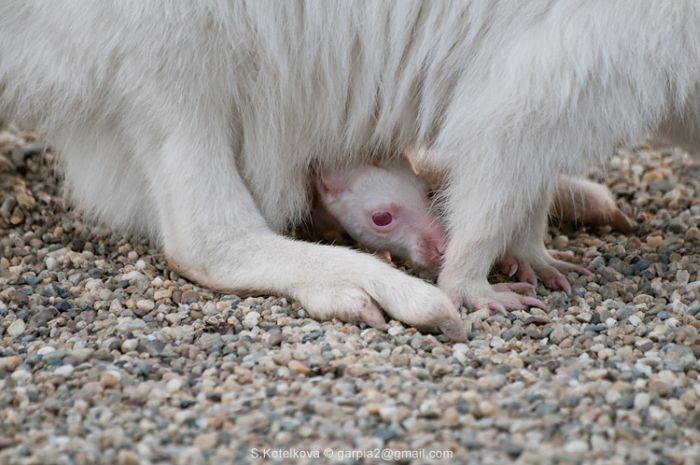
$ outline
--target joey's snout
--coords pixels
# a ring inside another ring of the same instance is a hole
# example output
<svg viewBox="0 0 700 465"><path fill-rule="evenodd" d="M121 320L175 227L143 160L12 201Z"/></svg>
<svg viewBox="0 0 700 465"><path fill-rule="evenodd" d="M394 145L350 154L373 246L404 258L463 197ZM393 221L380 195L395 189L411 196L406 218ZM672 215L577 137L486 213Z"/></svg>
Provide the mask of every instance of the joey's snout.
<svg viewBox="0 0 700 465"><path fill-rule="evenodd" d="M418 256L413 260L417 263L427 268L438 270L441 269L443 257L447 247L448 239L447 233L444 228L438 225L433 225L419 235L418 242Z"/></svg>

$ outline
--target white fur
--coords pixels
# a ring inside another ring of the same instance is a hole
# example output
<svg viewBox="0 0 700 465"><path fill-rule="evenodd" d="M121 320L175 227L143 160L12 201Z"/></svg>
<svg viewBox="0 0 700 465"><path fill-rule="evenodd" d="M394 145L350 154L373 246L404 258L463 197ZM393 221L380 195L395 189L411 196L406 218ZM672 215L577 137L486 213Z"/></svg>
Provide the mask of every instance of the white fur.
<svg viewBox="0 0 700 465"><path fill-rule="evenodd" d="M189 275L207 285L230 289L250 288L294 295L318 317L335 316L330 291L353 296L348 305L360 312L375 300L391 314L411 323L445 328L460 321L443 293L359 253L294 242L275 235L309 214L309 170L359 165L422 144L435 148L433 164L450 173L447 195L452 236L439 284L455 301L473 301L479 297L495 298L485 275L510 238L528 226L551 189L553 173L572 171L609 150L621 139L635 138L658 125L664 115L683 110L693 87L700 81L700 4L695 0L658 0L641 7L638 0L504 1L264 1L71 0L67 2L0 0L0 106L20 119L33 122L60 150L70 191L83 207L115 225L147 232L162 241L165 253Z"/></svg>

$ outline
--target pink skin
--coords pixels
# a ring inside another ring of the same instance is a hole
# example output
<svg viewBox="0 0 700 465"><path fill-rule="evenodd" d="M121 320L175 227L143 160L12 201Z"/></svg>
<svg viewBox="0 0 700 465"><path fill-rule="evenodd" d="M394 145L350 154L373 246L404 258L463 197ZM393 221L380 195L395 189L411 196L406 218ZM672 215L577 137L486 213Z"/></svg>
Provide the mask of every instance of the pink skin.
<svg viewBox="0 0 700 465"><path fill-rule="evenodd" d="M590 271L584 267L568 262L574 258L573 252L566 251L548 250L549 260L545 263L531 263L524 261L519 261L509 255L504 256L498 263L498 267L500 271L509 277L514 277L518 280L536 287L539 278L548 288L556 290L562 290L568 294L572 291L570 283L563 273L575 272L581 275L591 275Z"/></svg>

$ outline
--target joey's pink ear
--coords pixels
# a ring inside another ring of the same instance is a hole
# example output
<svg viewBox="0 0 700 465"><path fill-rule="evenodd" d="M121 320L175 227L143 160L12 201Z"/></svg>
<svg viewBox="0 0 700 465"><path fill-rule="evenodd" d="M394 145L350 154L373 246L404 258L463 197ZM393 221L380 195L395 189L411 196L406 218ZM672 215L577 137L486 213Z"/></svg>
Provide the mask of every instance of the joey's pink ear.
<svg viewBox="0 0 700 465"><path fill-rule="evenodd" d="M418 147L413 147L406 150L403 154L402 158L402 162L404 166L412 171L415 175L422 176L425 169L425 158L428 152L427 149Z"/></svg>
<svg viewBox="0 0 700 465"><path fill-rule="evenodd" d="M349 187L349 179L346 174L338 172L325 172L319 174L317 178L316 185L317 190L324 201L333 201Z"/></svg>

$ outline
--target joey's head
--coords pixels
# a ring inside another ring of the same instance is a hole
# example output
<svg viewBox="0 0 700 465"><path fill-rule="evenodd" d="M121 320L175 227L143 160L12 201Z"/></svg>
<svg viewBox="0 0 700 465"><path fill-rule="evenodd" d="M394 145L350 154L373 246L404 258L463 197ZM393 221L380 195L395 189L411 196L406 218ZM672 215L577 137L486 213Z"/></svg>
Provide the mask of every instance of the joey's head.
<svg viewBox="0 0 700 465"><path fill-rule="evenodd" d="M429 186L425 180L415 174L407 163L396 163L385 167L365 166L348 170L326 171L316 178L316 187L320 201L328 211L341 225L349 235L369 248L378 251L387 251L422 268L439 269L447 243L447 234L430 207Z"/></svg>

